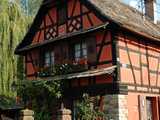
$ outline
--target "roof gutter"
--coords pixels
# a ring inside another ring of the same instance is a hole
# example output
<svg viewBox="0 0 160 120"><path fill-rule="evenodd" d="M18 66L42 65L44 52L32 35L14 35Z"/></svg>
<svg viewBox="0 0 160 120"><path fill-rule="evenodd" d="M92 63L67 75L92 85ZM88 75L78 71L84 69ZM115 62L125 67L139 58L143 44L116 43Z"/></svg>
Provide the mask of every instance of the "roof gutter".
<svg viewBox="0 0 160 120"><path fill-rule="evenodd" d="M158 38L148 35L144 33L139 32L132 29L123 25L120 26L120 27L134 33L143 37L150 39L151 41L160 42L160 38Z"/></svg>

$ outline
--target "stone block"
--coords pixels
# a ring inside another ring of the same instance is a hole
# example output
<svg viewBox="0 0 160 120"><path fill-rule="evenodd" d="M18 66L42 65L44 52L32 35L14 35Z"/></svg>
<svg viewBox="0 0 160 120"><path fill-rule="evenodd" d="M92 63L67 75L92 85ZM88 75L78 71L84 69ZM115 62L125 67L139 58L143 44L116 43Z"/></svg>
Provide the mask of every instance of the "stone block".
<svg viewBox="0 0 160 120"><path fill-rule="evenodd" d="M72 120L71 115L71 110L64 108L65 109L60 109L58 112L58 116L57 120Z"/></svg>
<svg viewBox="0 0 160 120"><path fill-rule="evenodd" d="M23 109L20 113L20 119L18 120L34 120L34 116L33 118L34 114L34 112L32 110L26 109L24 111Z"/></svg>

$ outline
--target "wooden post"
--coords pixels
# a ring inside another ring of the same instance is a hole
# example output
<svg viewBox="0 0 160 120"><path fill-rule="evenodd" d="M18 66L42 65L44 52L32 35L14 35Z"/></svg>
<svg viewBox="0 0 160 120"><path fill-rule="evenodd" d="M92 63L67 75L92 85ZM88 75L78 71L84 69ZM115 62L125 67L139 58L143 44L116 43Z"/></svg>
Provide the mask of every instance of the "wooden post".
<svg viewBox="0 0 160 120"><path fill-rule="evenodd" d="M34 112L32 110L26 109L24 111L23 109L20 113L20 116L19 120L34 120L34 116L33 118Z"/></svg>

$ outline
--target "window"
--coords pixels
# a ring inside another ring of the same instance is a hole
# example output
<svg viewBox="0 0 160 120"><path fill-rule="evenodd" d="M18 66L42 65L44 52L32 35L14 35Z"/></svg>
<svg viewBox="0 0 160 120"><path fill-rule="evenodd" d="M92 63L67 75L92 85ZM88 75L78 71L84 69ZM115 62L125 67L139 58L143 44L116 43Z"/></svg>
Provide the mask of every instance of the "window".
<svg viewBox="0 0 160 120"><path fill-rule="evenodd" d="M158 101L158 96L148 96L140 95L139 97L139 101L140 105L139 103L140 107L140 119L143 120L157 120L159 116L159 112L158 108L159 110Z"/></svg>
<svg viewBox="0 0 160 120"><path fill-rule="evenodd" d="M86 42L78 42L80 43L76 43L74 46L74 59L77 61L81 59L82 58L87 58L87 47Z"/></svg>
<svg viewBox="0 0 160 120"><path fill-rule="evenodd" d="M147 120L153 120L152 106L152 98L148 97L146 99L146 104L147 116Z"/></svg>
<svg viewBox="0 0 160 120"><path fill-rule="evenodd" d="M46 53L45 51L44 58L44 66L46 67L50 67L50 66L54 65L54 52L52 51L47 51Z"/></svg>
<svg viewBox="0 0 160 120"><path fill-rule="evenodd" d="M67 12L66 8L67 10L66 5L64 2L61 2L61 5L59 5L57 10L58 12L57 11L58 15L58 24L60 25L64 24L67 18Z"/></svg>

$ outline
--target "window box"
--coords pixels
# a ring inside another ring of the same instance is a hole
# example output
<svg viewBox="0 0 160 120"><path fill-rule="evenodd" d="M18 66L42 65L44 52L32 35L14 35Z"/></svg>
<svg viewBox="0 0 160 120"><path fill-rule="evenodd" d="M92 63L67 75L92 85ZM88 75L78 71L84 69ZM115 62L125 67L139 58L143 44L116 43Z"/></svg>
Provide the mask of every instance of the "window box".
<svg viewBox="0 0 160 120"><path fill-rule="evenodd" d="M76 61L65 63L59 65L55 65L56 76L57 75L62 75L72 73L80 72L88 70L88 68L87 59L83 58L84 59L78 59L80 60Z"/></svg>
<svg viewBox="0 0 160 120"><path fill-rule="evenodd" d="M37 69L37 76L40 77L46 77L58 75L63 75L73 73L80 72L88 70L87 59L83 58L85 59L81 59L77 61L72 61L74 62L70 61L66 62L66 61L62 64L58 64L54 65L51 67L46 67Z"/></svg>
<svg viewBox="0 0 160 120"><path fill-rule="evenodd" d="M51 76L51 68L49 67L42 67L44 68L39 68L39 70L37 72L37 76L40 77L47 77Z"/></svg>

